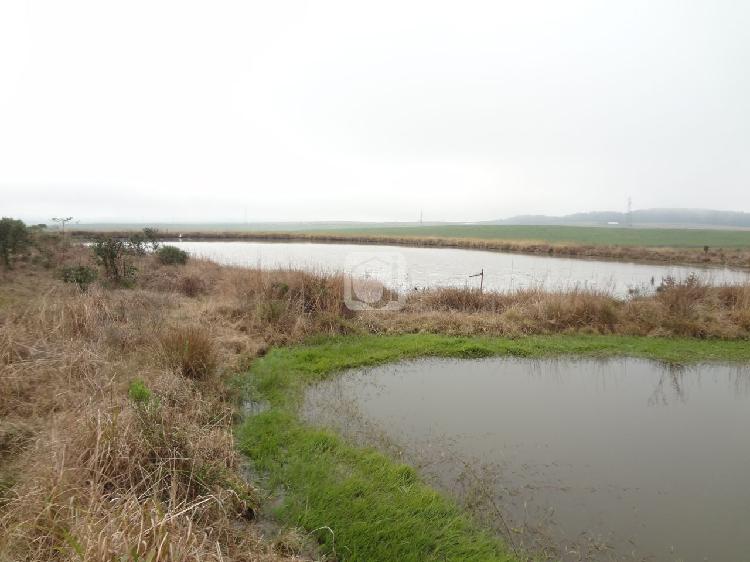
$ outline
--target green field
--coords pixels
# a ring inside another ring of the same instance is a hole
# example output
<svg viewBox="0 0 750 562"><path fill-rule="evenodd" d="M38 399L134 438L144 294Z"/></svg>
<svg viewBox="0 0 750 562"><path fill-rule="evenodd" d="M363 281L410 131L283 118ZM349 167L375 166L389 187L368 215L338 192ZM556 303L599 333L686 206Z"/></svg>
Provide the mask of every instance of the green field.
<svg viewBox="0 0 750 562"><path fill-rule="evenodd" d="M310 427L300 421L297 411L306 387L346 369L423 356L469 358L509 355L528 357L544 357L574 354L587 357L636 356L678 364L699 361L750 361L750 347L744 342L610 336L551 336L514 339L490 338L461 338L437 335L418 334L397 336L362 336L321 339L316 344L274 349L254 363L249 374L237 381L251 400L268 406L260 413L247 417L238 431L239 447L252 460L256 473L266 475L265 486L282 492L284 500L275 512L284 524L304 529L321 542L322 549L343 562L373 560L413 562L434 561L477 562L515 562L525 558L475 524L454 501L429 487L413 469L371 449L357 448L330 430Z"/></svg>
<svg viewBox="0 0 750 562"><path fill-rule="evenodd" d="M563 243L657 247L688 247L701 248L707 245L712 248L750 248L750 230L727 230L656 228L621 228L574 226L485 225L440 225L436 226L345 228L324 231L328 234L374 236L466 238L498 240L539 241L550 243Z"/></svg>
<svg viewBox="0 0 750 562"><path fill-rule="evenodd" d="M416 225L398 226L391 223L289 223L171 223L159 223L83 224L71 226L71 230L100 231L139 230L146 226L156 227L164 233L244 233L293 233L302 235L315 234L342 236L386 236L398 238L426 237L559 243L591 245L689 248L702 248L707 245L713 249L750 248L750 229L744 230L693 228L631 228L596 226L520 225L468 225L446 224L423 226Z"/></svg>

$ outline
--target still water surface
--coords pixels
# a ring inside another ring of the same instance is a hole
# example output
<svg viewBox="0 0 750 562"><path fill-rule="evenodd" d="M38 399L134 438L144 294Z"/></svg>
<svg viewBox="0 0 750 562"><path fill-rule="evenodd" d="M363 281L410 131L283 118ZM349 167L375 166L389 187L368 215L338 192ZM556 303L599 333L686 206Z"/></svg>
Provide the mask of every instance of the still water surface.
<svg viewBox="0 0 750 562"><path fill-rule="evenodd" d="M532 360L507 358L475 360L424 360L349 372L335 380L318 385L309 392L304 410L307 421L334 427L351 438L385 448L422 468L429 481L474 505L477 513L504 535L509 527L516 546L553 552L552 559L575 560L750 561L750 367L706 365L679 370L644 360Z"/></svg>
<svg viewBox="0 0 750 562"><path fill-rule="evenodd" d="M502 291L533 287L557 291L573 288L584 288L608 291L618 296L626 295L629 289L639 288L650 292L666 275L682 279L693 273L715 284L748 282L750 273L726 269L712 269L599 261L448 248L418 248L368 245L307 243L249 242L195 242L185 241L178 245L195 256L205 257L223 264L267 268L296 268L327 273L342 272L374 278L399 291L437 287L478 287L479 280L468 276L485 270L484 287L489 290Z"/></svg>

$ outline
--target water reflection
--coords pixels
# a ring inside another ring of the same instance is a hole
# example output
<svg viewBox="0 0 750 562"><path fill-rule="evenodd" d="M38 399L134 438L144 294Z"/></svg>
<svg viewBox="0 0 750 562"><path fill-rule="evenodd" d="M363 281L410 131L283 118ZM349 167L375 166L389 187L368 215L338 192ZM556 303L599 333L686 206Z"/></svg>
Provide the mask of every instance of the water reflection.
<svg viewBox="0 0 750 562"><path fill-rule="evenodd" d="M716 364L682 368L637 359L585 360L531 360L506 358L464 361L433 360L409 362L353 372L312 389L306 400L305 415L311 422L333 426L356 442L373 444L418 467L432 483L452 493L480 519L506 537L518 549L544 553L552 560L740 560L750 549L750 492L745 484L750 465L750 369Z"/></svg>

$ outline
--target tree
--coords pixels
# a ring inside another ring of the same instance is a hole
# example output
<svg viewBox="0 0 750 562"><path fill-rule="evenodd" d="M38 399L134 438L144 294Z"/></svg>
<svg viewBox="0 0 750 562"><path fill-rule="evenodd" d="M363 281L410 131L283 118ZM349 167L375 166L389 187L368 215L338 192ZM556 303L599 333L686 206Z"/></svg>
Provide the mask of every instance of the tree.
<svg viewBox="0 0 750 562"><path fill-rule="evenodd" d="M158 229L150 227L143 228L143 234L148 242L151 246L151 251L156 251L159 247L160 244L159 239L159 233Z"/></svg>
<svg viewBox="0 0 750 562"><path fill-rule="evenodd" d="M144 234L139 232L135 232L130 234L125 242L127 251L134 255L141 256L146 254L146 246L147 240Z"/></svg>
<svg viewBox="0 0 750 562"><path fill-rule="evenodd" d="M13 257L25 249L29 242L29 233L25 224L20 220L4 217L0 221L0 256L6 268L11 268Z"/></svg>
<svg viewBox="0 0 750 562"><path fill-rule="evenodd" d="M53 217L51 220L55 222L60 223L62 227L62 232L64 235L65 229L65 224L70 221L73 220L73 217L63 217L65 218L57 217Z"/></svg>
<svg viewBox="0 0 750 562"><path fill-rule="evenodd" d="M134 282L137 271L135 267L126 259L127 250L126 245L123 241L112 237L102 236L98 236L94 241L91 246L92 251L98 263L104 267L105 274L109 281L118 285L130 285Z"/></svg>

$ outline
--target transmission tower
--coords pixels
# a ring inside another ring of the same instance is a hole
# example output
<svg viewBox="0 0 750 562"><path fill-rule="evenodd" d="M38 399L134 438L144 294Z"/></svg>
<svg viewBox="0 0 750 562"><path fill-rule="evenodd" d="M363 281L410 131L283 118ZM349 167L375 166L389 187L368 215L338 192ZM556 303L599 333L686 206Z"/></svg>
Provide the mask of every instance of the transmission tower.
<svg viewBox="0 0 750 562"><path fill-rule="evenodd" d="M633 227L632 206L632 197L629 196L627 202L627 207L626 222L629 227Z"/></svg>

